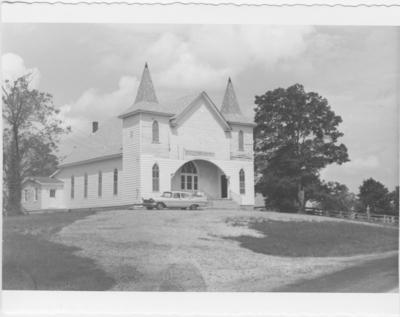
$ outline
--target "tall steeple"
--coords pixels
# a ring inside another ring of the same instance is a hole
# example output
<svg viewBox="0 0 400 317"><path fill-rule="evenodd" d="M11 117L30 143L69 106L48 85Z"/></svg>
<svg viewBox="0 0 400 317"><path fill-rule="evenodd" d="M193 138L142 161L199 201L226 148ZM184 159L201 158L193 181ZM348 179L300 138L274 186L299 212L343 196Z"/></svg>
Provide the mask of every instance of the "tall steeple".
<svg viewBox="0 0 400 317"><path fill-rule="evenodd" d="M147 63L145 65L141 80L137 94L134 104L140 103L141 102L145 102L158 103L153 84L151 78Z"/></svg>
<svg viewBox="0 0 400 317"><path fill-rule="evenodd" d="M242 115L232 84L230 77L228 83L226 90L221 109L221 113L224 114L235 114Z"/></svg>

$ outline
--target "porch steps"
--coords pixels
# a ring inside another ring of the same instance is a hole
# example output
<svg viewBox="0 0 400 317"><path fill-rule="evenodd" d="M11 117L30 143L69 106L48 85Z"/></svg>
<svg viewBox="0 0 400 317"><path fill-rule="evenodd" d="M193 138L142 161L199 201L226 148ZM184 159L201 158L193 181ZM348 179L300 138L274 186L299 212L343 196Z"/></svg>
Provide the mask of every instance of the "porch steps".
<svg viewBox="0 0 400 317"><path fill-rule="evenodd" d="M214 199L211 201L209 201L209 207L206 208L208 209L212 209L231 210L235 210L241 207L236 203L236 202L231 199Z"/></svg>

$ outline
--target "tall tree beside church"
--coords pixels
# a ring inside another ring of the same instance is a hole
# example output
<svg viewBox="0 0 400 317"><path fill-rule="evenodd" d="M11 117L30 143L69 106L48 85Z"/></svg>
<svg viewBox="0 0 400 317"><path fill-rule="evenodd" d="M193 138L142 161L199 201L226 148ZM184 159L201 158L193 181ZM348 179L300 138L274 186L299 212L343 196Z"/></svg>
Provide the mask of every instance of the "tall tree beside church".
<svg viewBox="0 0 400 317"><path fill-rule="evenodd" d="M59 110L54 107L52 100L52 95L29 88L29 84L32 79L32 74L27 74L12 82L5 80L2 85L3 119L5 126L3 130L3 192L6 203L6 211L12 214L22 214L21 201L21 184L24 178L28 176L47 176L49 172L53 171L58 162L56 157L53 153L57 151L59 139L61 135L70 131L70 127L65 128L61 126L63 122L57 117Z"/></svg>
<svg viewBox="0 0 400 317"><path fill-rule="evenodd" d="M266 197L266 205L272 205L283 211L303 211L306 201L313 196L315 186L319 185L319 171L328 165L334 163L341 164L349 161L346 145L338 144L338 139L344 135L338 131L338 126L342 121L340 116L335 115L326 99L313 92L306 93L302 85L297 84L285 89L279 88L256 97L255 121L257 125L254 130L255 170L257 178L256 191Z"/></svg>
<svg viewBox="0 0 400 317"><path fill-rule="evenodd" d="M370 213L386 214L392 212L392 207L390 203L391 199L391 194L389 194L389 190L380 182L371 178L367 180L364 180L362 185L359 188L360 191L358 195L365 212L369 206Z"/></svg>

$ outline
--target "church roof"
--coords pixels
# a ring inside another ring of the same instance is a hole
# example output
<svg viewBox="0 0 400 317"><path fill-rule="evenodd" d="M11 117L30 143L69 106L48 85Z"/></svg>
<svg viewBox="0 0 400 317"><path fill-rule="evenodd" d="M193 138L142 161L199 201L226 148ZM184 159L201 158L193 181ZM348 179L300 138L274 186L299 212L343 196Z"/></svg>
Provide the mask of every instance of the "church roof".
<svg viewBox="0 0 400 317"><path fill-rule="evenodd" d="M228 83L224 97L221 109L221 113L227 122L233 123L246 124L255 125L253 120L249 119L242 115L236 96L232 83L231 79L229 77Z"/></svg>
<svg viewBox="0 0 400 317"><path fill-rule="evenodd" d="M112 117L103 123L95 133L87 137L79 142L71 153L64 158L59 165L60 167L67 165L94 159L123 154L122 153L122 120L117 117Z"/></svg>
<svg viewBox="0 0 400 317"><path fill-rule="evenodd" d="M123 122L122 118L132 115L138 112L146 112L157 113L169 116L172 123L191 105L203 94L207 96L204 92L192 94L169 102L159 104L156 96L148 67L146 62L136 98L134 104L117 117L112 117L102 124L96 132L89 136L84 141L80 140L74 150L58 165L61 167L82 162L122 155L122 130ZM227 122L240 124L255 125L253 121L243 116L240 109L230 78L229 80L225 95L220 113L222 115L221 119L228 128Z"/></svg>

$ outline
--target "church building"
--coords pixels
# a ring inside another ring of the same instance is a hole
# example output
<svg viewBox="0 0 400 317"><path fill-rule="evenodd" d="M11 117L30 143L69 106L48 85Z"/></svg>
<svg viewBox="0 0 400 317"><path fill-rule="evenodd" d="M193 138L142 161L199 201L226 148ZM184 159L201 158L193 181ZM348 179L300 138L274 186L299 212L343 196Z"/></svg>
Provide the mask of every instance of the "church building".
<svg viewBox="0 0 400 317"><path fill-rule="evenodd" d="M201 192L213 201L230 201L242 209L253 209L254 198L253 130L255 123L242 115L230 78L220 111L205 92L193 94L166 103L159 103L156 94L147 64L146 63L134 104L116 117L111 117L99 126L97 122L93 122L93 132L82 145L76 147L59 165L58 169L51 177L55 182L41 180L43 186L33 178L26 183L36 194L28 195L24 194L23 204L30 209L71 209L122 206L140 204L144 199L162 195L164 191L176 190L194 193ZM29 202L29 198L35 198L39 190L42 206ZM25 187L24 191L30 191L29 187Z"/></svg>

